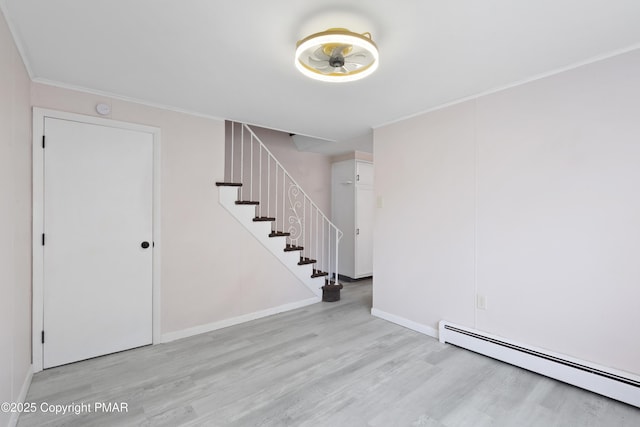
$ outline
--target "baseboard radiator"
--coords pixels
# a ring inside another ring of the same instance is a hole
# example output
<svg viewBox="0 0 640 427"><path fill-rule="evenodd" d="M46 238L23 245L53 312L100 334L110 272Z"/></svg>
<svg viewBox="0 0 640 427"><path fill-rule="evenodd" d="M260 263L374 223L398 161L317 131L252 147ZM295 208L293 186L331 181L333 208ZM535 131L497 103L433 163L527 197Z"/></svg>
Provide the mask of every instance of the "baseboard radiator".
<svg viewBox="0 0 640 427"><path fill-rule="evenodd" d="M623 402L640 408L640 377L631 374L600 366L567 356L528 346L472 329L447 322L442 320L439 324L439 340L443 343L449 343L472 351L567 383Z"/></svg>

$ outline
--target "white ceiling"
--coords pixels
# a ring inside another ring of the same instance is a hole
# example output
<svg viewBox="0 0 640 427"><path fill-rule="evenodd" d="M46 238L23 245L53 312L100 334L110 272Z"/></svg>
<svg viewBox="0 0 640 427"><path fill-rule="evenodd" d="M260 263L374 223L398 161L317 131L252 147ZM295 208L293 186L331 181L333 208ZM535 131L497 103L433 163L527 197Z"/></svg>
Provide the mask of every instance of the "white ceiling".
<svg viewBox="0 0 640 427"><path fill-rule="evenodd" d="M330 1L264 0L1 0L33 80L93 90L221 118L235 120L332 141L324 151L340 152L351 145L365 146L374 127L455 101L496 89L640 45L640 0L336 0ZM368 79L352 83L334 84L315 81L301 75L292 64L296 40L331 27L345 27L357 32L370 31L380 50L380 69Z"/></svg>

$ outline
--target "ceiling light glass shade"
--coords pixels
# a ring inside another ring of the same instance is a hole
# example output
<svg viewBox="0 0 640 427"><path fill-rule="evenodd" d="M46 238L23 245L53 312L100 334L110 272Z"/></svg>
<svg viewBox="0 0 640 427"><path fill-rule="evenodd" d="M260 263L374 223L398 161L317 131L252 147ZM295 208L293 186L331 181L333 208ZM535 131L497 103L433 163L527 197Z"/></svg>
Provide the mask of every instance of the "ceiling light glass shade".
<svg viewBox="0 0 640 427"><path fill-rule="evenodd" d="M326 31L311 35L297 42L295 57L295 65L303 74L311 78L328 82L347 82L361 79L371 74L378 68L379 62L378 50L369 33L358 34L342 28L333 28Z"/></svg>

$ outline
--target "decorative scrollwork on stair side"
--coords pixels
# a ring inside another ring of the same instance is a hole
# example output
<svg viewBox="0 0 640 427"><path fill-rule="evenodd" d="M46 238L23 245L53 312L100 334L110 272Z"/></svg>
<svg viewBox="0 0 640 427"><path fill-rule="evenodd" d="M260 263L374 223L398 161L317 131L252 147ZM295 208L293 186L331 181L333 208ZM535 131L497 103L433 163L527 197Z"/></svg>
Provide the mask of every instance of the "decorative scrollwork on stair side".
<svg viewBox="0 0 640 427"><path fill-rule="evenodd" d="M302 235L303 225L300 210L303 206L302 202L298 199L301 193L300 188L295 183L291 183L288 189L287 194L289 202L289 207L290 213L287 220L289 224L289 229L287 230L290 234L290 240L296 243L300 243L299 240Z"/></svg>

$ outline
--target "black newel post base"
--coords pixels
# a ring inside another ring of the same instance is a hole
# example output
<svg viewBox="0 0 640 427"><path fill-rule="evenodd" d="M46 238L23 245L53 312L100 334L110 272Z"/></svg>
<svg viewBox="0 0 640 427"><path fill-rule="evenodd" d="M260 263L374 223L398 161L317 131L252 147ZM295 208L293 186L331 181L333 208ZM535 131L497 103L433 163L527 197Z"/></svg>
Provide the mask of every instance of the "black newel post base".
<svg viewBox="0 0 640 427"><path fill-rule="evenodd" d="M331 284L327 284L322 287L323 293L322 301L327 302L334 302L340 300L340 291L343 287L341 283L335 284Z"/></svg>

